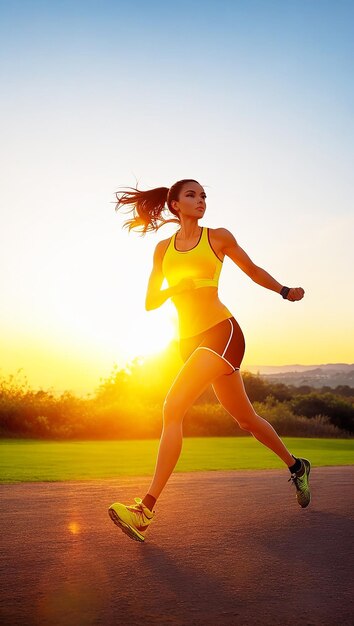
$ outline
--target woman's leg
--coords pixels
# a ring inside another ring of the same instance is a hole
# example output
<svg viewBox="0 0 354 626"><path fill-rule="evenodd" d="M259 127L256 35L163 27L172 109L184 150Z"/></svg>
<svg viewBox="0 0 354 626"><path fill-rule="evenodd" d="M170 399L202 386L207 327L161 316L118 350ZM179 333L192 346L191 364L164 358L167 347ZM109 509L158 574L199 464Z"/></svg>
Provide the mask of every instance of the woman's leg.
<svg viewBox="0 0 354 626"><path fill-rule="evenodd" d="M270 423L256 413L247 395L240 372L238 369L232 375L219 377L213 384L214 391L219 401L225 409L238 423L241 429L249 431L254 437L278 455L284 462L289 467L295 464L294 458L288 450Z"/></svg>
<svg viewBox="0 0 354 626"><path fill-rule="evenodd" d="M169 478L177 462L181 452L183 435L182 425L184 416L187 410L209 385L217 380L225 374L232 372L230 365L212 352L197 348L191 355L179 372L166 397L163 408L163 429L160 441L154 476L147 493L155 499L158 498Z"/></svg>

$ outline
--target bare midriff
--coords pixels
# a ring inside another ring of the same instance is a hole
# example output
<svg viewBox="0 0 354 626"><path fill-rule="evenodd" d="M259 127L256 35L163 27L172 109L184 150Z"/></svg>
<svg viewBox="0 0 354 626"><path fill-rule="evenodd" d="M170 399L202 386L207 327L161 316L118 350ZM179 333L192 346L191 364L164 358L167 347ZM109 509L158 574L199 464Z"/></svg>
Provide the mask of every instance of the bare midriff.
<svg viewBox="0 0 354 626"><path fill-rule="evenodd" d="M209 286L186 291L171 298L177 310L179 322L179 337L183 338L197 335L225 319L233 315L226 306L219 300L217 287Z"/></svg>

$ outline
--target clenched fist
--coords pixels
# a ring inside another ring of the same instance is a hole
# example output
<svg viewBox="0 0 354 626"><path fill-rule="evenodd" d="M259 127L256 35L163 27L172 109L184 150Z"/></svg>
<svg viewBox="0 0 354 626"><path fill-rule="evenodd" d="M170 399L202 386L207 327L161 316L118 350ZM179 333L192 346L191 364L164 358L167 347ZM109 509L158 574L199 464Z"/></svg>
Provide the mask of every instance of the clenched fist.
<svg viewBox="0 0 354 626"><path fill-rule="evenodd" d="M303 298L304 294L305 293L303 288L299 287L297 288L290 288L290 290L286 299L291 301L295 301L300 300Z"/></svg>
<svg viewBox="0 0 354 626"><path fill-rule="evenodd" d="M174 292L176 295L188 290L194 289L195 288L195 284L193 279L191 278L183 278L174 287Z"/></svg>

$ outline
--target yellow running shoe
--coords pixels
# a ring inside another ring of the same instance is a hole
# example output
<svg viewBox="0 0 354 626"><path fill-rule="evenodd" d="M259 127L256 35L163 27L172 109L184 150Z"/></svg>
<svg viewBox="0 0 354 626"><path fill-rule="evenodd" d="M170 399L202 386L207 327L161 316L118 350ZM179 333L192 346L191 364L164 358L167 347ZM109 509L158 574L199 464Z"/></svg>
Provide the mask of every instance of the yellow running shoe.
<svg viewBox="0 0 354 626"><path fill-rule="evenodd" d="M289 478L288 482L292 481L296 488L296 497L298 502L303 509L308 506L311 500L311 496L309 484L309 477L311 466L311 464L309 460L300 457L301 463L301 467L299 471L295 473L292 473L290 478ZM302 475L298 474L302 473Z"/></svg>
<svg viewBox="0 0 354 626"><path fill-rule="evenodd" d="M114 523L121 528L121 530L131 538L137 541L144 542L145 538L143 534L147 529L150 523L152 522L155 515L155 511L150 511L143 503L141 498L138 497L134 498L136 505L127 505L117 502L111 505L108 510L109 515Z"/></svg>

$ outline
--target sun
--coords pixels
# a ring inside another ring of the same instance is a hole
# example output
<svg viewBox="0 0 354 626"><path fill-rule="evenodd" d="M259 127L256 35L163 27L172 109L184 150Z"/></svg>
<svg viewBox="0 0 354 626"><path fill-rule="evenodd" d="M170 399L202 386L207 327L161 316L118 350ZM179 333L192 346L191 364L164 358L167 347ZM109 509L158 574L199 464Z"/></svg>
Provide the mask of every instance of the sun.
<svg viewBox="0 0 354 626"><path fill-rule="evenodd" d="M166 349L169 344L177 336L176 321L172 316L160 315L156 314L152 316L145 316L143 323L137 324L133 324L127 333L124 343L124 348L131 358L139 356L145 357L159 353Z"/></svg>

